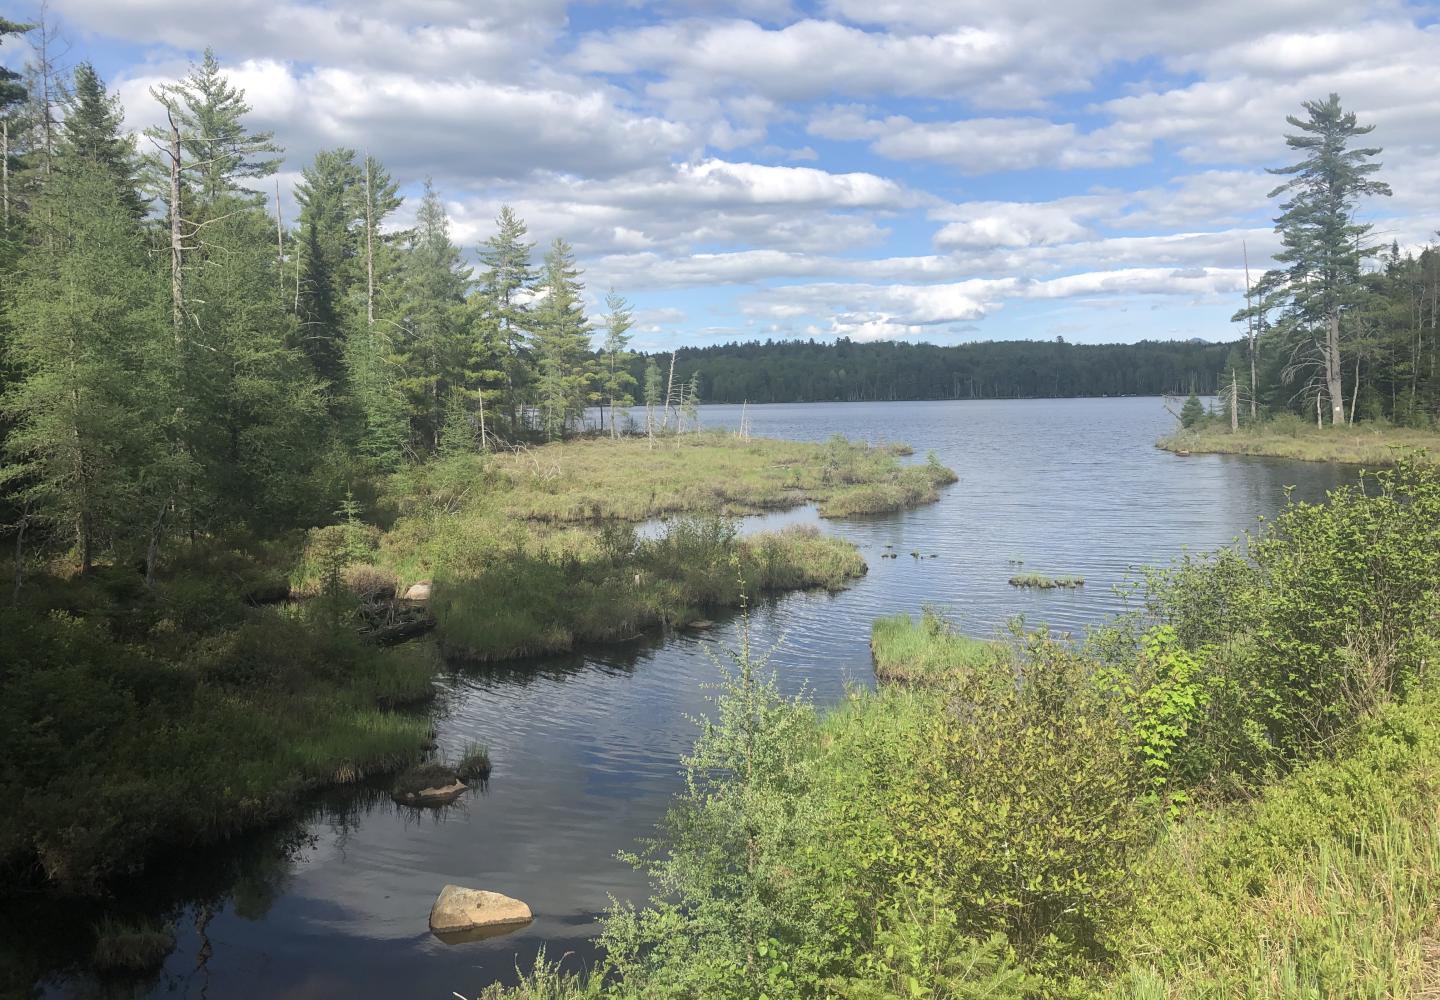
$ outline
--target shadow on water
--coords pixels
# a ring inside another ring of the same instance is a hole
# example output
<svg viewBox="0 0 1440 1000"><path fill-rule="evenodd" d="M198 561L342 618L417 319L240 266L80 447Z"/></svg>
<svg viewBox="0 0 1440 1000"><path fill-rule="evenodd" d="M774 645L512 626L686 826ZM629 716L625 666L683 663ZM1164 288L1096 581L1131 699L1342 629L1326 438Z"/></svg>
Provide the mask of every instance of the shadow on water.
<svg viewBox="0 0 1440 1000"><path fill-rule="evenodd" d="M614 855L650 833L680 784L678 760L694 741L693 718L707 711L705 684L718 678L715 653L736 640L735 612L727 612L702 631L652 632L623 643L504 664L449 664L436 721L438 755L455 756L470 742L484 744L494 767L490 781L441 812L397 806L378 783L318 795L304 818L209 851L171 853L136 882L119 886L108 905L22 901L0 916L0 995L347 998L473 995L491 981L512 981L541 948L568 964L594 961L590 937L611 898L642 900L646 882ZM782 688L833 703L852 683L873 684L868 642L872 619L937 603L970 635L991 635L1015 615L1076 634L1123 608L1136 567L1223 545L1284 505L1289 485L1298 499L1316 500L1355 472L1328 466L1211 456L1180 458L1152 448L1170 422L1157 399L749 406L752 434L822 441L838 430L879 442L907 441L921 457L931 448L962 477L935 505L895 514L818 522L858 545L871 571L841 594L798 593L756 603L749 615L754 646L769 651ZM175 948L157 977L138 983L104 983L88 972L92 924L104 912L161 919L174 929ZM437 893L447 882L502 892L529 903L535 922L506 936L448 946L430 935L426 918ZM1086 578L1076 590L1016 591L1007 581L1019 572ZM818 520L813 508L797 508L744 523L745 530ZM737 426L741 407L705 407L705 426Z"/></svg>

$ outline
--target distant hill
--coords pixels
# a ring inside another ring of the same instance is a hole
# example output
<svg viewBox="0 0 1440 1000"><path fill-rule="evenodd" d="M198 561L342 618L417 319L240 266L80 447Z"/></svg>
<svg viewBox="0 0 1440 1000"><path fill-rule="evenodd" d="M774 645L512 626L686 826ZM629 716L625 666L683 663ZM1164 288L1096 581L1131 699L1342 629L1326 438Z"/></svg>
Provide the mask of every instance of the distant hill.
<svg viewBox="0 0 1440 1000"><path fill-rule="evenodd" d="M783 402L1065 397L1189 393L1213 394L1235 344L1198 341L1144 341L1132 344L1079 345L1058 341L994 341L945 346L899 342L855 342L843 338L834 343L807 341L756 341L677 350L675 368L677 381L698 371L702 399L707 402ZM664 373L669 365L669 353L653 355ZM640 379L646 358L636 361L635 374Z"/></svg>

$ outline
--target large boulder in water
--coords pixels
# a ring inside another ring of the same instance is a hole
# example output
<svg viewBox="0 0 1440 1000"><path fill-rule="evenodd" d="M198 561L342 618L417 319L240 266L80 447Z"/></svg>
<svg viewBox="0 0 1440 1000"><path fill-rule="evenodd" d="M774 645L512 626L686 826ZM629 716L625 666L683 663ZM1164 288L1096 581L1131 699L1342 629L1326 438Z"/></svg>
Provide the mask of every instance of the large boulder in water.
<svg viewBox="0 0 1440 1000"><path fill-rule="evenodd" d="M429 919L430 929L444 940L507 933L531 922L534 916L528 905L521 901L495 892L471 889L454 885L445 885L432 907Z"/></svg>

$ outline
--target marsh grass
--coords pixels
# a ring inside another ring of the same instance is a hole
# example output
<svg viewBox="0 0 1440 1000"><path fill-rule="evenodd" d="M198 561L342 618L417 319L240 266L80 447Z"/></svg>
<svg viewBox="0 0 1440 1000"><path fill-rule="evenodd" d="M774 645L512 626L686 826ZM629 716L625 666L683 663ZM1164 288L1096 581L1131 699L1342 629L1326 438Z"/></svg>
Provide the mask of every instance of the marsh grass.
<svg viewBox="0 0 1440 1000"><path fill-rule="evenodd" d="M837 436L822 444L756 438L745 442L720 432L670 436L651 444L644 439L595 437L484 456L463 456L410 470L393 481L387 502L401 516L437 510L469 516L479 506L513 519L575 524L610 519L637 522L676 513L754 514L816 502L825 516L899 509L935 499L937 487L955 481L954 473L934 461L921 465L901 465L895 446L870 446Z"/></svg>
<svg viewBox="0 0 1440 1000"><path fill-rule="evenodd" d="M437 574L431 607L437 619L440 641L448 656L487 661L567 651L582 643L632 639L655 627L683 627L713 609L740 606L745 595L801 589L839 590L867 570L855 546L806 525L740 539L732 523L720 517L687 517L673 519L658 539L606 541L595 531L573 529L560 537L541 533L501 552L495 562Z"/></svg>
<svg viewBox="0 0 1440 1000"><path fill-rule="evenodd" d="M1072 576L1052 577L1040 574L1029 573L1012 576L1008 581L1011 587L1048 590L1053 589L1072 589L1082 587L1085 582L1084 577Z"/></svg>
<svg viewBox="0 0 1440 1000"><path fill-rule="evenodd" d="M1245 426L1232 435L1227 424L1206 424L1165 437L1157 446L1172 452L1239 454L1306 461L1360 464L1373 468L1395 464L1399 454L1421 450L1427 452L1431 461L1440 458L1440 431L1397 427L1387 424L1367 423L1337 428L1328 426L1322 429L1309 422L1286 416Z"/></svg>
<svg viewBox="0 0 1440 1000"><path fill-rule="evenodd" d="M975 639L961 635L935 610L925 609L918 621L907 614L879 618L872 625L871 647L877 680L917 684L932 684L954 680L969 672L992 667L1007 658L1008 648L1001 642Z"/></svg>
<svg viewBox="0 0 1440 1000"><path fill-rule="evenodd" d="M455 764L455 770L460 780L468 782L475 780L484 781L488 780L492 767L487 746L478 742L470 741L462 747Z"/></svg>
<svg viewBox="0 0 1440 1000"><path fill-rule="evenodd" d="M175 939L171 930L160 922L124 921L105 916L96 928L96 940L91 959L96 969L107 974L137 976L153 973L160 968L175 946Z"/></svg>

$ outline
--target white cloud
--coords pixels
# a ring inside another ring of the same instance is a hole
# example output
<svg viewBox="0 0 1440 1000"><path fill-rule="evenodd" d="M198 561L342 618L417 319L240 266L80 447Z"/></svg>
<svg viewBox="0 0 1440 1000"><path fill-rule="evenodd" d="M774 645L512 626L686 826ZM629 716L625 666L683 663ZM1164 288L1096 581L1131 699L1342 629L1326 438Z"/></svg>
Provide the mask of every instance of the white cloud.
<svg viewBox="0 0 1440 1000"><path fill-rule="evenodd" d="M808 124L810 134L838 140L869 140L872 152L893 160L924 160L947 164L968 175L1043 167L1085 168L1133 165L1148 158L1150 144L1108 132L1082 133L1073 123L1059 123L1039 117L975 118L920 123L900 114L880 119L867 118L854 106L821 111Z"/></svg>

